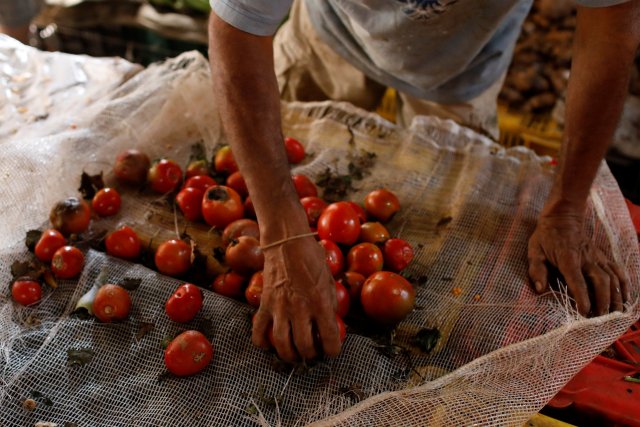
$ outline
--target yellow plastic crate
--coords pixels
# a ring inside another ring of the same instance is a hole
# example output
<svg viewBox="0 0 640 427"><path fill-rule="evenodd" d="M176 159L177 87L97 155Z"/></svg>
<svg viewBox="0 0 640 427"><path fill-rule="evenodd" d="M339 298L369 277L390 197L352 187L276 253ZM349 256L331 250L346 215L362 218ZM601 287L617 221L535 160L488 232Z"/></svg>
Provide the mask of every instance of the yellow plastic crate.
<svg viewBox="0 0 640 427"><path fill-rule="evenodd" d="M541 115L525 114L509 111L504 105L499 105L498 110L498 120L500 132L500 138L499 143L505 147L520 146L525 146L533 150L540 155L548 155L556 157L559 152L562 140L562 130L550 115Z"/></svg>

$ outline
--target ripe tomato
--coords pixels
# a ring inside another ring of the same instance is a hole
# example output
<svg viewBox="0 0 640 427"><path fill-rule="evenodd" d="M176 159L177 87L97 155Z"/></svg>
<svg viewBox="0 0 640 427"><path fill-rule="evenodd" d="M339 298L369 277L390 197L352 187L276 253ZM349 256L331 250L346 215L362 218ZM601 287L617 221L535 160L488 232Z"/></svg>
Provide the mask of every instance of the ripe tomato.
<svg viewBox="0 0 640 427"><path fill-rule="evenodd" d="M366 222L361 225L361 229L359 239L360 242L377 243L382 243L389 239L390 236L388 230L381 223L377 222Z"/></svg>
<svg viewBox="0 0 640 427"><path fill-rule="evenodd" d="M42 296L42 290L39 283L31 278L26 277L17 280L13 283L11 288L12 298L18 303L25 306L31 305L39 302Z"/></svg>
<svg viewBox="0 0 640 427"><path fill-rule="evenodd" d="M157 268L161 273L172 276L179 276L185 274L191 266L191 257L192 253L191 246L183 240L169 240L162 243L158 248L155 255L155 263Z"/></svg>
<svg viewBox="0 0 640 427"><path fill-rule="evenodd" d="M204 158L199 160L194 160L189 163L187 167L185 172L185 176L187 180L193 177L198 176L207 176L209 171L208 168L208 163Z"/></svg>
<svg viewBox="0 0 640 427"><path fill-rule="evenodd" d="M297 193L300 199L307 197L317 197L318 193L315 185L307 176L299 174L291 176Z"/></svg>
<svg viewBox="0 0 640 427"><path fill-rule="evenodd" d="M329 205L320 216L318 222L318 231L320 239L327 239L337 243L351 245L357 241L360 231L360 223L357 215L349 204L345 202L337 202Z"/></svg>
<svg viewBox="0 0 640 427"><path fill-rule="evenodd" d="M70 197L58 203L52 208L50 215L50 220L54 228L60 231L64 235L83 233L88 227L90 222L91 214L89 206L84 200L74 197Z"/></svg>
<svg viewBox="0 0 640 427"><path fill-rule="evenodd" d="M292 164L297 164L303 161L305 157L305 151L304 147L300 142L295 139L291 137L286 137L284 140L285 149L287 154L288 162Z"/></svg>
<svg viewBox="0 0 640 427"><path fill-rule="evenodd" d="M197 175L188 179L185 183L184 188L196 188L200 189L204 192L210 187L218 184L212 177L205 175Z"/></svg>
<svg viewBox="0 0 640 427"><path fill-rule="evenodd" d="M214 163L215 170L220 173L232 174L232 173L237 171L238 167L231 150L231 146L225 145L220 148L215 154Z"/></svg>
<svg viewBox="0 0 640 427"><path fill-rule="evenodd" d="M256 218L256 214L255 209L251 200L250 196L248 196L245 201L244 204L244 208L245 216L248 218Z"/></svg>
<svg viewBox="0 0 640 427"><path fill-rule="evenodd" d="M113 256L129 260L134 260L139 257L141 249L141 242L136 232L128 226L124 226L113 232L106 237L105 242L106 250L107 254Z"/></svg>
<svg viewBox="0 0 640 427"><path fill-rule="evenodd" d="M350 298L348 290L346 289L344 285L337 281L335 283L336 289L337 305L336 314L342 318L343 318L348 314L350 306Z"/></svg>
<svg viewBox="0 0 640 427"><path fill-rule="evenodd" d="M120 153L116 158L116 161L114 167L114 173L118 181L124 184L136 185L140 185L145 182L150 165L150 161L147 155L135 149L130 149Z"/></svg>
<svg viewBox="0 0 640 427"><path fill-rule="evenodd" d="M232 240L237 239L242 236L250 236L259 240L260 236L259 227L257 222L253 220L244 218L245 219L239 219L234 221L227 226L225 228L222 235L222 243L224 246L228 246Z"/></svg>
<svg viewBox="0 0 640 427"><path fill-rule="evenodd" d="M183 377L193 375L201 371L207 367L213 358L213 346L201 332L193 330L189 330L182 333L172 340L165 350L164 355L165 365L168 371L177 376Z"/></svg>
<svg viewBox="0 0 640 427"><path fill-rule="evenodd" d="M385 189L379 189L371 192L366 196L364 204L367 213L383 223L389 221L400 208L400 204L398 199L395 194Z"/></svg>
<svg viewBox="0 0 640 427"><path fill-rule="evenodd" d="M367 222L367 215L364 209L361 205L356 203L352 201L346 201L354 210L356 213L359 219L361 224L363 224Z"/></svg>
<svg viewBox="0 0 640 427"><path fill-rule="evenodd" d="M375 244L369 243L361 243L352 247L349 251L347 257L347 267L349 271L354 271L361 274L365 277L367 277L376 272L382 270L384 261L382 252Z"/></svg>
<svg viewBox="0 0 640 427"><path fill-rule="evenodd" d="M395 272L400 272L410 264L414 256L414 252L412 246L403 239L394 238L386 241L383 249L384 263L386 269Z"/></svg>
<svg viewBox="0 0 640 427"><path fill-rule="evenodd" d="M248 196L248 189L245 181L239 171L235 171L227 178L226 185L235 190L240 196L244 198Z"/></svg>
<svg viewBox="0 0 640 427"><path fill-rule="evenodd" d="M308 220L310 226L316 226L318 220L323 210L327 207L327 203L319 197L303 197L300 201L304 209L307 216Z"/></svg>
<svg viewBox="0 0 640 427"><path fill-rule="evenodd" d="M110 188L103 188L97 192L92 200L92 208L98 215L103 217L112 216L119 212L121 205L121 197L117 190Z"/></svg>
<svg viewBox="0 0 640 427"><path fill-rule="evenodd" d="M51 263L51 269L55 277L62 279L69 279L78 275L82 270L84 262L84 254L78 249L71 246L63 246L54 253Z"/></svg>
<svg viewBox="0 0 640 427"><path fill-rule="evenodd" d="M64 236L58 231L54 229L49 229L44 231L35 246L34 254L41 261L46 262L50 262L55 252L66 243Z"/></svg>
<svg viewBox="0 0 640 427"><path fill-rule="evenodd" d="M181 323L185 323L194 319L197 314L201 309L203 305L203 295L200 289L192 284L186 283L182 285L170 296L165 305L165 309L166 313L171 320Z"/></svg>
<svg viewBox="0 0 640 427"><path fill-rule="evenodd" d="M263 269L264 263L264 255L258 240L251 236L241 236L237 239L231 241L225 252L225 261L230 268L237 273L247 275Z"/></svg>
<svg viewBox="0 0 640 427"><path fill-rule="evenodd" d="M319 241L319 244L325 249L326 257L326 261L331 273L334 277L339 274L344 270L344 257L339 247L333 242L329 240L324 239Z"/></svg>
<svg viewBox="0 0 640 427"><path fill-rule="evenodd" d="M179 165L172 160L162 159L154 164L149 170L148 179L152 190L158 193L167 193L176 190L182 181L182 171Z"/></svg>
<svg viewBox="0 0 640 427"><path fill-rule="evenodd" d="M234 272L229 272L218 275L215 279L212 285L212 289L217 293L228 297L238 299L242 296L244 291L243 288L246 278Z"/></svg>
<svg viewBox="0 0 640 427"><path fill-rule="evenodd" d="M250 280L249 284L245 290L245 297L248 303L252 306L256 308L260 306L261 296L263 288L263 271L259 271L254 273Z"/></svg>
<svg viewBox="0 0 640 427"><path fill-rule="evenodd" d="M223 229L230 223L243 217L244 207L240 197L236 191L228 187L216 185L208 189L203 196L202 209L202 213L206 223L219 229Z"/></svg>
<svg viewBox="0 0 640 427"><path fill-rule="evenodd" d="M107 323L126 319L130 313L131 307L131 299L126 289L114 284L106 284L99 288L92 305L93 312L96 318L102 322Z"/></svg>
<svg viewBox="0 0 640 427"><path fill-rule="evenodd" d="M363 286L360 298L362 307L368 316L378 323L392 325L401 321L413 310L415 302L415 292L413 286L405 279L396 273L381 271L373 274L367 279Z"/></svg>
<svg viewBox="0 0 640 427"><path fill-rule="evenodd" d="M348 290L351 302L359 301L362 287L366 279L362 274L352 271L347 271L338 277L338 281Z"/></svg>
<svg viewBox="0 0 640 427"><path fill-rule="evenodd" d="M189 221L199 221L202 217L202 202L204 194L204 191L198 188L188 187L182 189L176 196L176 201L185 218Z"/></svg>

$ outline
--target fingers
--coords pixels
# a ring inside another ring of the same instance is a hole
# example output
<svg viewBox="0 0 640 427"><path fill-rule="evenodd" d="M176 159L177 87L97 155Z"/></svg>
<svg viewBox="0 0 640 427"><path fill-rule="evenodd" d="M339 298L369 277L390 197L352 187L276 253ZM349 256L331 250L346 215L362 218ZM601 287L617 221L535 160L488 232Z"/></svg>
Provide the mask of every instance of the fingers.
<svg viewBox="0 0 640 427"><path fill-rule="evenodd" d="M623 298L619 279L611 267L606 265L603 267L610 278L610 289L611 305L610 307L611 311L623 311Z"/></svg>
<svg viewBox="0 0 640 427"><path fill-rule="evenodd" d="M253 320L252 337L252 343L259 348L266 349L270 348L270 344L268 340L268 330L271 326L271 316L264 310L258 310Z"/></svg>
<svg viewBox="0 0 640 427"><path fill-rule="evenodd" d="M530 246L528 255L529 265L529 276L535 291L540 294L549 290L548 279L548 271L545 262L545 257L538 246Z"/></svg>
<svg viewBox="0 0 640 427"><path fill-rule="evenodd" d="M298 353L303 360L310 360L316 357L316 353L312 333L312 325L309 317L301 319L294 319L293 326L293 336L295 347Z"/></svg>
<svg viewBox="0 0 640 427"><path fill-rule="evenodd" d="M627 303L631 300L630 289L628 279L626 274L622 268L618 265L614 263L610 263L609 266L617 278L619 282L620 288L620 295L621 293L623 303Z"/></svg>
<svg viewBox="0 0 640 427"><path fill-rule="evenodd" d="M291 327L289 321L285 316L279 315L274 315L273 322L273 344L279 357L287 362L292 363L298 360L298 355L294 349L291 337Z"/></svg>
<svg viewBox="0 0 640 427"><path fill-rule="evenodd" d="M597 317L608 313L611 303L611 281L608 273L596 263L587 263L584 267L584 274L588 277L592 287L595 302L594 313Z"/></svg>
<svg viewBox="0 0 640 427"><path fill-rule="evenodd" d="M338 327L336 321L335 314L331 313L330 315L323 315L316 318L316 323L320 337L324 354L330 357L336 357L340 352L341 345L339 336Z"/></svg>
<svg viewBox="0 0 640 427"><path fill-rule="evenodd" d="M581 315L586 317L589 313L591 309L591 304L586 283L584 279L578 254L574 252L570 252L565 256L559 259L558 268L564 278L568 288L576 303L576 308Z"/></svg>

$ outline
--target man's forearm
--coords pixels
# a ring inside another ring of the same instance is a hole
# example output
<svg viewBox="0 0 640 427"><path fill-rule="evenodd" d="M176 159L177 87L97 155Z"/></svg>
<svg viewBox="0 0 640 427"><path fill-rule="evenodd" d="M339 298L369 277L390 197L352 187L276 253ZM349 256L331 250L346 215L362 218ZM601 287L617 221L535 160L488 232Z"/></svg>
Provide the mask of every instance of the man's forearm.
<svg viewBox="0 0 640 427"><path fill-rule="evenodd" d="M635 55L639 37L638 20L640 16L640 7L637 0L620 5L604 8L579 8L571 73L566 102L565 136L555 183L542 215L570 214L583 215L590 188L606 150L610 144L621 113L627 92L631 65Z"/></svg>
<svg viewBox="0 0 640 427"><path fill-rule="evenodd" d="M235 29L212 13L209 28L209 42L210 58L214 87L223 125L238 164L249 189L261 227L263 242L277 240L291 234L309 231L303 209L299 205L298 198L291 180L285 149L282 143L279 93L273 65L272 37L255 36ZM286 222L283 215L276 214L275 208L287 213Z"/></svg>

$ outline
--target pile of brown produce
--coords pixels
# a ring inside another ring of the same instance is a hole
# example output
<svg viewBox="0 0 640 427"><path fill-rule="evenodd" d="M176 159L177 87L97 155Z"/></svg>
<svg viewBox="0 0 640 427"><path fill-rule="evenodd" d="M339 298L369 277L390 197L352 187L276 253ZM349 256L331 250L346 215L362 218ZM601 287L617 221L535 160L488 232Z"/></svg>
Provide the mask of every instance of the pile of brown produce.
<svg viewBox="0 0 640 427"><path fill-rule="evenodd" d="M524 24L514 52L514 56L499 98L501 103L516 111L527 113L548 113L553 109L557 101L564 98L571 63L572 45L576 22L576 12L574 2L567 0L536 0ZM640 55L637 60L630 86L630 94L640 95Z"/></svg>

